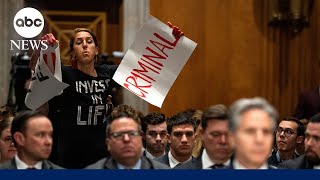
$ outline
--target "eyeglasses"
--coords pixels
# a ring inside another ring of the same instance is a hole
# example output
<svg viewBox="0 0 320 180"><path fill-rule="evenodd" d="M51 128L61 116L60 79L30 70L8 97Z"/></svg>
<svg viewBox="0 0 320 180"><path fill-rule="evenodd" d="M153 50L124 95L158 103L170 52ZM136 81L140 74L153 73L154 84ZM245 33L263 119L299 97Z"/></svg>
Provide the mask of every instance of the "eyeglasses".
<svg viewBox="0 0 320 180"><path fill-rule="evenodd" d="M110 137L111 137L117 140L123 139L123 138L126 134L131 138L137 137L142 135L140 133L139 131L124 131L122 132L118 132L110 133Z"/></svg>
<svg viewBox="0 0 320 180"><path fill-rule="evenodd" d="M167 134L167 132L165 131L158 133L153 131L149 131L151 132L147 132L149 133L147 134L153 138L157 138L158 134L159 135L161 139L165 138Z"/></svg>
<svg viewBox="0 0 320 180"><path fill-rule="evenodd" d="M9 145L13 143L12 137L11 136L7 136L3 138L0 139L3 141L5 141L3 142Z"/></svg>
<svg viewBox="0 0 320 180"><path fill-rule="evenodd" d="M282 134L280 133L284 132L284 134L286 137L290 137L291 135L296 134L292 129L288 128L282 129L284 128L278 127L276 130L276 134Z"/></svg>

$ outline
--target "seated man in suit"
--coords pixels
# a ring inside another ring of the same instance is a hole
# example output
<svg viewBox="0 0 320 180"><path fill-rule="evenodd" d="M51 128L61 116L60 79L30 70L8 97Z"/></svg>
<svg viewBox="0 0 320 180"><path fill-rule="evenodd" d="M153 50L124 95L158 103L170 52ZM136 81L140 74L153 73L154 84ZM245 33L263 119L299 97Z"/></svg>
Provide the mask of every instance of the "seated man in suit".
<svg viewBox="0 0 320 180"><path fill-rule="evenodd" d="M23 111L18 114L13 120L11 130L12 135L14 144L17 150L17 154L15 158L0 165L0 169L60 169L62 168L47 160L51 152L52 144L52 138L53 128L50 120L44 115L36 111Z"/></svg>
<svg viewBox="0 0 320 180"><path fill-rule="evenodd" d="M202 123L199 131L201 134L201 138L203 142L204 148L202 155L176 167L176 169L214 169L223 168L229 166L230 160L233 150L229 137L229 121L227 117L227 109L225 105L220 104L210 107L203 113L202 118Z"/></svg>
<svg viewBox="0 0 320 180"><path fill-rule="evenodd" d="M195 121L192 117L193 114L186 111L185 112L181 112L171 117L168 123L168 141L170 144L170 148L169 152L162 156L154 159L173 168L179 164L192 160L192 152L195 146L196 136L197 138L196 130L197 126Z"/></svg>
<svg viewBox="0 0 320 180"><path fill-rule="evenodd" d="M111 156L102 159L93 164L86 167L86 169L169 169L169 167L163 164L154 161L142 155L142 146L141 128L139 114L132 107L125 105L120 105L113 110L111 114L111 118L109 122L106 129L106 138L105 142L107 146Z"/></svg>
<svg viewBox="0 0 320 180"><path fill-rule="evenodd" d="M302 143L304 139L304 128L302 122L299 120L295 118L291 117L286 117L281 120L276 130L276 139L277 151L273 151L272 155L269 157L268 161L269 165L278 166L279 163L285 160L293 159L299 156L295 153L295 150L298 144Z"/></svg>
<svg viewBox="0 0 320 180"><path fill-rule="evenodd" d="M274 132L276 125L277 113L275 109L265 100L261 98L255 97L257 98L240 99L235 102L231 106L229 110L230 128L231 132L230 136L233 141L235 145L235 156L232 163L231 162L230 168L235 169L268 169L273 167L269 166L267 161L272 149L274 137Z"/></svg>
<svg viewBox="0 0 320 180"><path fill-rule="evenodd" d="M142 123L143 138L145 141L146 148L143 154L147 157L151 159L164 155L168 140L167 137L167 119L164 114L160 113L150 113L144 117Z"/></svg>
<svg viewBox="0 0 320 180"><path fill-rule="evenodd" d="M300 169L320 169L320 112L312 117L311 118L307 126L305 134L305 155L302 155L295 159L290 160L286 161L283 162L278 165L278 168Z"/></svg>

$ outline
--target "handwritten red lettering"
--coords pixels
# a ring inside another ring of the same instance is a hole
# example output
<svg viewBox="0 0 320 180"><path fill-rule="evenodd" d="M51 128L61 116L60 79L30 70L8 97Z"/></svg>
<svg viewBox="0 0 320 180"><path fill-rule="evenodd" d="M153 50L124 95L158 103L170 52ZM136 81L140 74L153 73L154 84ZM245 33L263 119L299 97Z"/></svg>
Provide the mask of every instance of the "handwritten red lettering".
<svg viewBox="0 0 320 180"><path fill-rule="evenodd" d="M174 47L175 47L177 43L179 40L180 39L177 39L173 42L172 43L170 42L166 39L161 36L157 33L154 33L155 36L164 42Z"/></svg>

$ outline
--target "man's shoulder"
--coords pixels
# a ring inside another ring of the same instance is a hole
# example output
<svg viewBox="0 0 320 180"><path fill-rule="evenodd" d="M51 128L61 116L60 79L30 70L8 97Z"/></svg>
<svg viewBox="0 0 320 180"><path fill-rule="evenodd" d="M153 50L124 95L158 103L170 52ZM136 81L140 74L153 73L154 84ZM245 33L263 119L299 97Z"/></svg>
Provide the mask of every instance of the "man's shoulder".
<svg viewBox="0 0 320 180"><path fill-rule="evenodd" d="M154 161L156 161L164 164L169 165L169 158L167 153L163 155L154 159Z"/></svg>
<svg viewBox="0 0 320 180"><path fill-rule="evenodd" d="M303 169L307 168L306 165L305 159L305 155L304 155L297 157L297 158L284 161L277 166L278 169Z"/></svg>
<svg viewBox="0 0 320 180"><path fill-rule="evenodd" d="M155 169L169 169L171 168L167 165L163 163L153 160L150 159L146 157L143 157L147 159L148 159L150 163L152 168Z"/></svg>
<svg viewBox="0 0 320 180"><path fill-rule="evenodd" d="M12 160L11 160L7 161L6 161L2 163L0 163L0 169L17 169L16 165L13 158Z"/></svg>
<svg viewBox="0 0 320 180"><path fill-rule="evenodd" d="M175 169L196 169L194 163L191 161L189 161L178 165L173 168Z"/></svg>
<svg viewBox="0 0 320 180"><path fill-rule="evenodd" d="M109 158L104 158L102 159L101 159L94 163L89 165L86 167L84 168L87 169L104 169L106 163L108 159Z"/></svg>
<svg viewBox="0 0 320 180"><path fill-rule="evenodd" d="M203 168L201 156L200 156L196 158L192 158L192 160L186 162L178 165L173 169L201 169Z"/></svg>
<svg viewBox="0 0 320 180"><path fill-rule="evenodd" d="M64 168L55 164L48 160L44 160L43 162L44 164L43 165L43 169L64 169Z"/></svg>
<svg viewBox="0 0 320 180"><path fill-rule="evenodd" d="M276 151L273 151L272 154L268 159L268 164L273 166L277 166L279 164L279 160L278 162L276 155Z"/></svg>

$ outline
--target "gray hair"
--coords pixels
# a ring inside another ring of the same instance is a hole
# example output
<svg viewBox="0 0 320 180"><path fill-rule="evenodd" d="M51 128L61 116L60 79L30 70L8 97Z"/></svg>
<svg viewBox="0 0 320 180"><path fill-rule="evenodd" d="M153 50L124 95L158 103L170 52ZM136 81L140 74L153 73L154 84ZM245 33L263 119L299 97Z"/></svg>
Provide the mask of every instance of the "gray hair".
<svg viewBox="0 0 320 180"><path fill-rule="evenodd" d="M263 98L259 97L256 97L252 98L243 98L236 101L231 105L228 113L229 121L230 119L229 127L231 131L235 132L241 120L241 117L243 113L249 110L254 109L260 109L265 112L270 116L273 121L273 129L277 128L276 127L276 123L278 116L278 114L274 107Z"/></svg>

